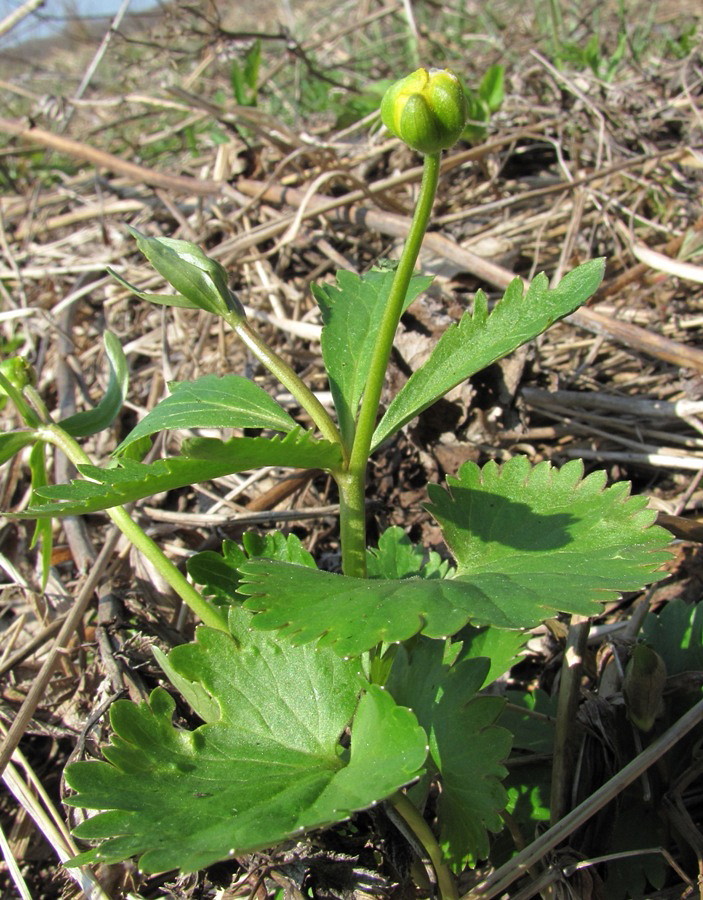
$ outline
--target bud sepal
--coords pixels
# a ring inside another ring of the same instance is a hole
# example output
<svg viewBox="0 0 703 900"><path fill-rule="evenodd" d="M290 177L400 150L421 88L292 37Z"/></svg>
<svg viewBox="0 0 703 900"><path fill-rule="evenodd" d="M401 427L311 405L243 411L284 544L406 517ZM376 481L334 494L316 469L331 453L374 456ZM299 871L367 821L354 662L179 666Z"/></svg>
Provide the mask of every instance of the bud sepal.
<svg viewBox="0 0 703 900"><path fill-rule="evenodd" d="M381 118L387 129L413 149L423 154L433 154L451 147L459 140L466 123L468 111L464 90L458 77L450 70L420 68L405 78L396 82L386 91L381 104Z"/></svg>

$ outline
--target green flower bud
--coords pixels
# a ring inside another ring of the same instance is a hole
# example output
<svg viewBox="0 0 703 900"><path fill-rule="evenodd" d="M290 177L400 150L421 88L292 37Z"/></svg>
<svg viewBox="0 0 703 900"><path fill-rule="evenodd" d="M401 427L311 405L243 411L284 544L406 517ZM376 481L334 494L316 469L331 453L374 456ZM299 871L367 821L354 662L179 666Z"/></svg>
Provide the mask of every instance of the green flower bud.
<svg viewBox="0 0 703 900"><path fill-rule="evenodd" d="M246 318L242 304L228 287L226 271L221 264L207 256L197 245L187 241L161 237L150 238L128 226L128 230L135 238L140 250L159 273L178 291L180 296L150 295L139 292L118 276L121 282L138 295L157 303L203 309L222 317L234 327Z"/></svg>
<svg viewBox="0 0 703 900"><path fill-rule="evenodd" d="M29 385L35 385L37 380L36 372L30 363L22 356L8 358L0 363L0 371L10 382L15 387L20 390Z"/></svg>
<svg viewBox="0 0 703 900"><path fill-rule="evenodd" d="M387 129L413 149L423 154L432 154L453 146L461 135L467 121L467 106L465 94L459 78L449 70L420 68L405 78L395 83L386 91L381 104L381 118Z"/></svg>
<svg viewBox="0 0 703 900"><path fill-rule="evenodd" d="M36 373L34 369L26 359L18 356L9 358L0 362L0 374L6 378L10 385L20 392L29 385L35 385L37 380ZM6 405L8 394L4 387L0 383L0 410Z"/></svg>

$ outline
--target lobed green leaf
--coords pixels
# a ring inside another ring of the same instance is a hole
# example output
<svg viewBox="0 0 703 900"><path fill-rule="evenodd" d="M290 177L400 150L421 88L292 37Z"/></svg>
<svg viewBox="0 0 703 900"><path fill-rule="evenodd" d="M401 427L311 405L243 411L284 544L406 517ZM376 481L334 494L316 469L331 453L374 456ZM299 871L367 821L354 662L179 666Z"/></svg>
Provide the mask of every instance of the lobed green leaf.
<svg viewBox="0 0 703 900"><path fill-rule="evenodd" d="M430 754L436 768L442 775L442 787L438 808L441 846L446 860L456 871L488 855L488 831L500 831L503 824L498 813L506 806L507 796L500 782L507 773L502 763L510 751L511 733L494 725L504 706L503 698L477 695L487 676L490 661L485 658L464 658L456 656L457 645L421 638L410 647L399 648L386 686L396 701L412 709L430 738Z"/></svg>
<svg viewBox="0 0 703 900"><path fill-rule="evenodd" d="M246 532L242 537L243 550L235 541L225 540L222 545L222 552L204 551L196 554L188 560L187 567L188 573L195 583L203 586L202 594L214 596L221 604L241 604L241 596L237 594L240 583L239 567L250 558L264 558L281 560L316 569L314 558L303 546L299 538L293 534L285 535L280 532L273 532L262 535L252 532Z"/></svg>
<svg viewBox="0 0 703 900"><path fill-rule="evenodd" d="M419 775L426 756L426 736L409 710L397 706L389 694L369 684L359 699L362 683L356 663L319 648L294 648L249 630L247 613L235 608L231 614L233 636L205 627L198 628L196 642L175 648L168 656L169 668L191 687L189 698L207 721L191 731L173 727L174 700L158 687L146 705L119 701L111 709L112 743L104 752L107 762L78 762L67 767L66 779L78 793L67 803L105 811L81 824L74 834L101 843L68 863L116 862L140 854L139 868L149 873L178 868L186 873L235 855L279 843L306 830L342 821L355 811L377 803ZM351 720L352 728L351 750L344 750L338 740Z"/></svg>
<svg viewBox="0 0 703 900"><path fill-rule="evenodd" d="M442 559L435 551L426 551L424 547L413 544L401 527L392 527L385 530L380 536L377 548L367 548L367 574L369 578L399 579L415 576L425 578L444 578L453 573L447 561Z"/></svg>
<svg viewBox="0 0 703 900"><path fill-rule="evenodd" d="M381 642L403 641L420 632L433 639L454 634L467 623L514 629L532 627L557 611L592 616L620 591L634 591L666 575L656 570L667 558L668 533L651 524L656 514L645 508L646 498L629 496L629 485L620 482L604 490L605 473L595 473L584 479L581 461L570 462L560 470L545 462L532 467L526 458L516 457L499 466L491 462L482 469L468 462L455 478L448 479L449 491L430 485L430 512L436 517L458 565L456 578L409 578L382 580L352 578L274 561L248 561L241 566L242 584L239 591L249 597L244 606L260 614L253 619L254 628L277 629L298 644L316 640L344 655L358 655Z"/></svg>
<svg viewBox="0 0 703 900"><path fill-rule="evenodd" d="M372 449L378 445L463 381L539 335L559 319L573 312L595 292L603 277L604 259L596 259L583 264L566 275L554 290L549 290L546 275L538 275L524 294L522 281L518 277L508 286L503 297L489 314L486 295L481 291L476 294L473 313L467 311L458 324L450 326L440 338L428 360L414 373L394 398L374 433Z"/></svg>
<svg viewBox="0 0 703 900"><path fill-rule="evenodd" d="M607 599L600 584L595 587L585 578L578 582L547 571L540 580L531 573L524 576L516 572L507 577L499 572L445 579L408 578L383 580L363 579L304 569L298 566L274 561L255 560L242 564L240 593L248 596L244 607L260 614L253 619L253 628L278 630L297 645L316 640L322 646L331 646L341 655L358 655L382 642L400 642L420 633L433 638L442 638L455 633L468 623L517 629L532 627L559 610L593 616L601 609L596 597Z"/></svg>
<svg viewBox="0 0 703 900"><path fill-rule="evenodd" d="M432 484L428 489L431 501L427 508L438 522L457 563L459 575L477 576L500 571L507 579L516 574L553 593L554 589L563 590L567 598L583 591L595 600L600 591L637 591L645 584L665 576L655 570L670 557L664 549L670 540L663 528L651 527L657 513L646 508L647 498L630 496L630 483L620 482L605 488L606 474L600 470L584 477L583 462L575 459L559 469L544 461L533 467L526 457L515 457L501 466L491 461L482 468L470 462L463 464L456 477L447 477L448 490Z"/></svg>

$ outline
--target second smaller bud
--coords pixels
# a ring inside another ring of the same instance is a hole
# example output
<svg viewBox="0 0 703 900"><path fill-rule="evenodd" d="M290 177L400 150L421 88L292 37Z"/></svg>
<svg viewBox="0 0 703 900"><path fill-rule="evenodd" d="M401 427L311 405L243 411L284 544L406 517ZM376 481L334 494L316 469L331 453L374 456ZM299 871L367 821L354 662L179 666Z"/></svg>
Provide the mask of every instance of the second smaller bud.
<svg viewBox="0 0 703 900"><path fill-rule="evenodd" d="M396 82L386 91L381 104L381 118L387 129L413 149L423 154L432 154L453 146L461 135L467 120L467 106L465 94L459 78L450 70L420 68L405 78Z"/></svg>

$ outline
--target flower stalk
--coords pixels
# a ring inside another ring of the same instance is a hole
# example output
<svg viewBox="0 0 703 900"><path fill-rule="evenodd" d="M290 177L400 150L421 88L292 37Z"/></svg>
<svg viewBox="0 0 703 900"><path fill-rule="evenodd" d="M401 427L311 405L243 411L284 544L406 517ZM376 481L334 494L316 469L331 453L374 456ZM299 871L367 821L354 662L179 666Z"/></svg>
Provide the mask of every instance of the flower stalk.
<svg viewBox="0 0 703 900"><path fill-rule="evenodd" d="M380 400L393 343L414 269L428 225L438 183L441 153L437 152L425 156L421 185L410 228L392 284L373 353L371 366L360 409L348 467L343 477L337 478L340 494L340 526L342 550L342 566L344 574L359 577L366 576L366 533L364 499L367 467Z"/></svg>

